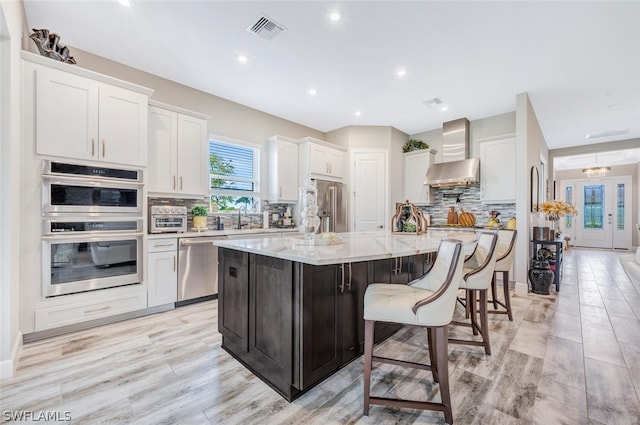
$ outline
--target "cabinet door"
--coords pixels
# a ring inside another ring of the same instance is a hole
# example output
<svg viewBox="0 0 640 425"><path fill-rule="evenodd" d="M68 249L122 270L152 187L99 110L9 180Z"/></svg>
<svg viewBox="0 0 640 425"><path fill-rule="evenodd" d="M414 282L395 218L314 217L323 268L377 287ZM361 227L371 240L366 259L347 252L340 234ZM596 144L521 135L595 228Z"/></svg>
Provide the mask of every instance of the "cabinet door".
<svg viewBox="0 0 640 425"><path fill-rule="evenodd" d="M341 265L313 266L304 264L302 274L301 302L302 306L302 331L301 380L303 389L322 379L342 365L343 333L342 302L343 301L339 286L341 279Z"/></svg>
<svg viewBox="0 0 640 425"><path fill-rule="evenodd" d="M249 350L249 253L228 249L220 248L218 269L219 283L219 306L218 331L223 335L222 345L241 357L246 356Z"/></svg>
<svg viewBox="0 0 640 425"><path fill-rule="evenodd" d="M148 254L148 305L149 307L176 302L177 298L177 255L175 251L172 252L156 252Z"/></svg>
<svg viewBox="0 0 640 425"><path fill-rule="evenodd" d="M99 135L100 141L99 158L104 161L129 165L146 166L147 162L148 112L148 97L145 95L105 84L100 84L99 93Z"/></svg>
<svg viewBox="0 0 640 425"><path fill-rule="evenodd" d="M193 195L206 196L209 192L209 159L207 137L207 124L206 120L201 119L182 114L178 114L178 176L177 187L179 193Z"/></svg>
<svg viewBox="0 0 640 425"><path fill-rule="evenodd" d="M481 143L480 147L481 155L481 164L480 168L481 176L481 200L487 202L515 202L516 194L515 175L516 177L516 140L514 137Z"/></svg>
<svg viewBox="0 0 640 425"><path fill-rule="evenodd" d="M368 262L359 262L346 264L345 286L342 295L343 312L342 316L343 326L343 364L363 353L364 335L364 295L368 282Z"/></svg>
<svg viewBox="0 0 640 425"><path fill-rule="evenodd" d="M98 159L98 83L92 80L45 67L38 67L36 73L36 152L41 155L48 155L88 160Z"/></svg>
<svg viewBox="0 0 640 425"><path fill-rule="evenodd" d="M326 158L327 158L329 174L334 177L344 178L344 153L341 151L327 148Z"/></svg>
<svg viewBox="0 0 640 425"><path fill-rule="evenodd" d="M177 188L177 129L178 121L176 112L150 106L149 110L148 129L149 127L148 146L148 167L147 171L148 175L148 188L149 192L159 192L168 193L175 192Z"/></svg>
<svg viewBox="0 0 640 425"><path fill-rule="evenodd" d="M268 150L268 170L269 175L268 184L268 198L270 202L291 202L296 203L298 198L298 153L299 155L298 144L279 139L273 139L269 141Z"/></svg>
<svg viewBox="0 0 640 425"><path fill-rule="evenodd" d="M310 156L309 161L309 171L316 174L329 175L329 170L326 151L323 146L318 145L311 143L309 149Z"/></svg>
<svg viewBox="0 0 640 425"><path fill-rule="evenodd" d="M429 167L434 161L435 154L428 150L409 153L404 154L404 198L415 204L428 204L432 203L432 199L433 189L424 185L425 177Z"/></svg>
<svg viewBox="0 0 640 425"><path fill-rule="evenodd" d="M285 393L290 393L293 382L293 308L292 304L293 280L293 265L291 261L253 254L250 255L249 288L250 303L249 308L249 357L255 371Z"/></svg>

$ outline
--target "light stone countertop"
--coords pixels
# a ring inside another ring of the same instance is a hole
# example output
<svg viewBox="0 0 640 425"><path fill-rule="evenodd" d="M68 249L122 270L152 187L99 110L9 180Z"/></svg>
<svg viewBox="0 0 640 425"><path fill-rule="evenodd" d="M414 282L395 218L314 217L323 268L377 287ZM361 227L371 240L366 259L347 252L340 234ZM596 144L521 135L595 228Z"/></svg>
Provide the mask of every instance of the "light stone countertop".
<svg viewBox="0 0 640 425"><path fill-rule="evenodd" d="M464 244L464 252L468 254L472 252L476 238L475 233L467 231L435 230L430 230L424 235L394 235L384 231L376 232L342 233L336 235L342 240L340 244L325 246L304 245L301 237L263 238L236 240L222 240L212 242L216 246L238 250L261 255L315 265L323 265L383 259L414 255L436 251L441 239L445 238L461 240Z"/></svg>

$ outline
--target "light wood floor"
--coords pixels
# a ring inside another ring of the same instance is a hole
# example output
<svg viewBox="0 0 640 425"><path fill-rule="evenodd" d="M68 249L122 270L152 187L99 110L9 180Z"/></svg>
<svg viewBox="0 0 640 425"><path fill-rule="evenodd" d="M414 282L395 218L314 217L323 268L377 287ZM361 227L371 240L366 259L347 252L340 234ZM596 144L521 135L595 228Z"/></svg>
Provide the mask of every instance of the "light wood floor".
<svg viewBox="0 0 640 425"><path fill-rule="evenodd" d="M57 412L63 418L66 411L74 424L355 424L444 424L442 414L373 406L369 417L362 417L362 358L358 359L294 402L289 404L220 348L221 338L217 331L217 300L24 345L15 378L1 382L0 421L7 422L6 411ZM573 249L567 251L560 294L512 296L516 319L511 323L503 315L490 315L493 355L487 357L479 347L449 346L454 418L456 424L640 424L640 294L619 266L617 252ZM430 374L384 365L374 370L372 393L440 399L430 380ZM423 331L407 327L377 348L377 353L388 353L416 361L426 361L426 338Z"/></svg>

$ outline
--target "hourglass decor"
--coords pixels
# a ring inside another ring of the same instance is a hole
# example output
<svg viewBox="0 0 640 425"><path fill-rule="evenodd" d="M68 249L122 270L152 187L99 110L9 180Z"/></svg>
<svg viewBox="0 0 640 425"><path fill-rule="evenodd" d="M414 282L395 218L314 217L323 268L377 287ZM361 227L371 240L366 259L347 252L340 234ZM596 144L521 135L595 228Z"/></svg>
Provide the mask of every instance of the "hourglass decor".
<svg viewBox="0 0 640 425"><path fill-rule="evenodd" d="M313 240L320 227L320 219L317 214L318 213L317 198L317 192L316 182L308 178L305 181L304 186L299 189L299 202L301 213L300 229L306 240Z"/></svg>

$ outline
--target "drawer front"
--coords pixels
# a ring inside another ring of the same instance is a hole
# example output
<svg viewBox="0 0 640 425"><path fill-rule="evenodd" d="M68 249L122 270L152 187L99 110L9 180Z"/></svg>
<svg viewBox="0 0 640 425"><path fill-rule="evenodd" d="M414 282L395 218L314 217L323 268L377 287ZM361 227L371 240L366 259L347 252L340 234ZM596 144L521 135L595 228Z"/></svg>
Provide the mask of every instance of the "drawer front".
<svg viewBox="0 0 640 425"><path fill-rule="evenodd" d="M176 251L178 246L178 242L177 238L164 238L162 239L152 239L148 241L148 251L149 253L153 252L157 252Z"/></svg>
<svg viewBox="0 0 640 425"><path fill-rule="evenodd" d="M86 303L64 306L60 306L36 310L35 315L35 331L39 331L88 321L133 311L146 309L147 305L147 296L146 292L138 292L138 293L108 298Z"/></svg>

